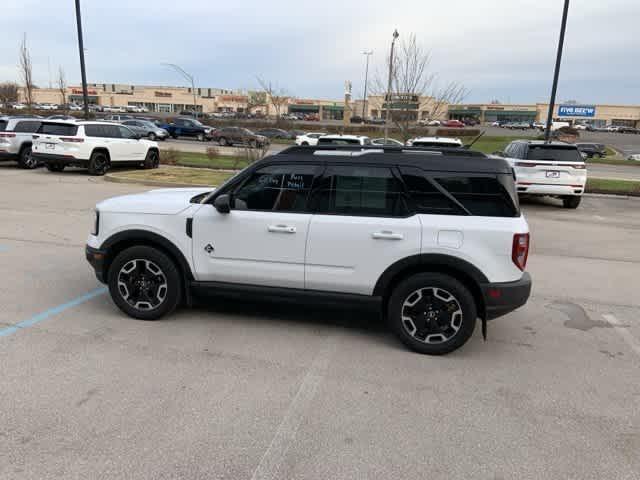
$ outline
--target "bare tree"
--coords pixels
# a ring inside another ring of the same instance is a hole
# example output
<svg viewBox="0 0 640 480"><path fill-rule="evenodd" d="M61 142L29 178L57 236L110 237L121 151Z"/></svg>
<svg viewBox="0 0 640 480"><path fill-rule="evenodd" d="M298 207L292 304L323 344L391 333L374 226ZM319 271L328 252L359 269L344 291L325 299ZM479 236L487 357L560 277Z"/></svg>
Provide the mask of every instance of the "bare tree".
<svg viewBox="0 0 640 480"><path fill-rule="evenodd" d="M60 93L61 97L61 105L65 106L66 109L67 99L67 85L65 72L62 66L59 66L58 72L57 83L57 87Z"/></svg>
<svg viewBox="0 0 640 480"><path fill-rule="evenodd" d="M276 123L280 121L281 117L281 114L288 103L291 97L284 89L277 86L270 81L267 81L258 77L257 80L260 86L266 94L266 100L268 104L272 106L276 116Z"/></svg>
<svg viewBox="0 0 640 480"><path fill-rule="evenodd" d="M25 102L28 106L30 108L33 102L33 91L35 87L33 83L32 72L32 65L30 53L27 44L27 39L26 34L24 34L19 53L19 68L24 90Z"/></svg>
<svg viewBox="0 0 640 480"><path fill-rule="evenodd" d="M392 68L391 91L387 92L387 82L381 75L377 75L374 83L374 87L378 94L383 96L385 102L380 107L383 112L388 105L390 111L391 121L399 129L404 141L412 137L412 128L421 113L428 118L436 118L442 116L446 111L449 104L460 103L468 93L467 89L462 85L456 82L451 82L439 88L437 84L437 74L431 70L431 54L418 43L415 34L410 34L408 39L401 42L394 55ZM389 58L387 58L385 71L389 71Z"/></svg>
<svg viewBox="0 0 640 480"><path fill-rule="evenodd" d="M17 102L19 97L19 87L16 83L12 82L5 82L0 84L0 103L6 105L9 103Z"/></svg>
<svg viewBox="0 0 640 480"><path fill-rule="evenodd" d="M267 93L263 91L249 91L247 97L247 113L254 113L254 109L256 109L259 107L264 107L265 111L268 105Z"/></svg>

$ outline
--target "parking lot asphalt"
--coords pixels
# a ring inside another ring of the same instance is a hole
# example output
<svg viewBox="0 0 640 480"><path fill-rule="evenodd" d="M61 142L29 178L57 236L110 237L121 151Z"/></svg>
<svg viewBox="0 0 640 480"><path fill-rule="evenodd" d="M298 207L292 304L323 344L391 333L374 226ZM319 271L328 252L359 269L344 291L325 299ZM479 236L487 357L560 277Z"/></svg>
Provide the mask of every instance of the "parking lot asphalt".
<svg viewBox="0 0 640 480"><path fill-rule="evenodd" d="M486 343L478 331L463 348L445 357L428 357L409 352L389 333L375 312L350 308L260 303L245 299L211 301L157 322L135 321L119 313L84 261L83 249L96 201L116 195L147 190L143 186L115 184L78 172L23 171L4 164L0 168L0 478L5 479L375 479L637 479L640 468L640 301L637 290L640 261L640 200L587 197L577 211L561 209L557 201L531 201L522 205L532 230L533 249L528 265L534 279L533 297L525 307L490 323Z"/></svg>

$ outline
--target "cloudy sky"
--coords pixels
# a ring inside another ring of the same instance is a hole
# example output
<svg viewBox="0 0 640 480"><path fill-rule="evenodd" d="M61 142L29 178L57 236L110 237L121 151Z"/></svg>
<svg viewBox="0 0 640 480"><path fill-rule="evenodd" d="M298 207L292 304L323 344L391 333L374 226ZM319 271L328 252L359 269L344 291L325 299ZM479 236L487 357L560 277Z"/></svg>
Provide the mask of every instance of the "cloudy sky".
<svg viewBox="0 0 640 480"><path fill-rule="evenodd" d="M330 0L318 1L268 0L236 0L228 2L212 0L82 0L88 82L179 85L185 82L173 71L159 64L163 62L178 63L195 76L198 87L257 88L256 75L269 79L298 97L341 98L345 79L353 82L355 96L361 96L364 73L364 50L373 50L372 73L381 72L394 27L398 29L402 39L415 32L419 42L432 53L431 67L442 83L454 80L462 83L471 91L466 102L533 102L546 100L550 89L563 0L394 0ZM558 96L559 100L573 99L585 103L640 103L640 39L638 31L640 0L572 0L571 5ZM26 32L34 66L34 77L39 86L49 85L49 64L53 76L61 64L71 84L80 82L73 0L1 0L0 25L0 80L18 80L18 47Z"/></svg>

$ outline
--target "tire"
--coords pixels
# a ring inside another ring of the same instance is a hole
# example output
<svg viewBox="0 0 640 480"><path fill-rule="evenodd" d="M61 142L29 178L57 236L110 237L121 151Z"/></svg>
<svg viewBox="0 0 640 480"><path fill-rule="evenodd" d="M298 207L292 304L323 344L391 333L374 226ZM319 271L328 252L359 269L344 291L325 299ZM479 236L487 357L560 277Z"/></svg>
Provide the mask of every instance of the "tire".
<svg viewBox="0 0 640 480"><path fill-rule="evenodd" d="M399 283L394 289L388 303L388 319L395 334L407 347L416 352L431 355L441 355L449 353L464 345L474 332L477 315L477 308L471 292L458 280L448 275L439 273L420 273L413 275ZM416 307L426 310L415 313ZM408 315L415 312L413 318Z"/></svg>
<svg viewBox="0 0 640 480"><path fill-rule="evenodd" d="M145 169L153 169L158 168L159 164L159 153L155 150L149 150L145 158L144 164L143 165Z"/></svg>
<svg viewBox="0 0 640 480"><path fill-rule="evenodd" d="M21 168L26 169L33 169L37 167L38 163L36 159L32 156L32 147L29 145L23 147L20 151L18 159L18 163Z"/></svg>
<svg viewBox="0 0 640 480"><path fill-rule="evenodd" d="M174 134L171 134L171 138L174 139L178 139L178 135Z"/></svg>
<svg viewBox="0 0 640 480"><path fill-rule="evenodd" d="M175 264L165 253L152 247L144 246L133 246L119 253L111 264L108 273L108 285L111 296L115 304L125 313L134 318L144 320L156 320L174 311L181 299L182 285L180 272Z"/></svg>
<svg viewBox="0 0 640 480"><path fill-rule="evenodd" d="M218 142L220 146L224 146L223 147L228 145L226 138L222 137L220 138L219 138Z"/></svg>
<svg viewBox="0 0 640 480"><path fill-rule="evenodd" d="M197 134L197 137L196 137L198 141L203 142L205 141L205 135L202 133Z"/></svg>
<svg viewBox="0 0 640 480"><path fill-rule="evenodd" d="M109 160L107 156L104 152L94 152L91 156L89 163L88 170L91 175L102 176L108 171L109 167Z"/></svg>
<svg viewBox="0 0 640 480"><path fill-rule="evenodd" d="M151 132L148 135L148 139L151 141L155 141L157 137L156 137L155 133Z"/></svg>
<svg viewBox="0 0 640 480"><path fill-rule="evenodd" d="M575 209L579 206L581 202L582 196L566 196L562 198L563 203L563 207L569 209Z"/></svg>
<svg viewBox="0 0 640 480"><path fill-rule="evenodd" d="M256 141L254 140L250 140L249 143L249 147L253 149L257 148L257 146L258 146Z"/></svg>
<svg viewBox="0 0 640 480"><path fill-rule="evenodd" d="M61 172L65 169L65 165L58 164L52 163L54 164L47 164L45 165L47 170L51 172Z"/></svg>
<svg viewBox="0 0 640 480"><path fill-rule="evenodd" d="M309 143L306 141L304 141L300 144L303 146L309 146Z"/></svg>

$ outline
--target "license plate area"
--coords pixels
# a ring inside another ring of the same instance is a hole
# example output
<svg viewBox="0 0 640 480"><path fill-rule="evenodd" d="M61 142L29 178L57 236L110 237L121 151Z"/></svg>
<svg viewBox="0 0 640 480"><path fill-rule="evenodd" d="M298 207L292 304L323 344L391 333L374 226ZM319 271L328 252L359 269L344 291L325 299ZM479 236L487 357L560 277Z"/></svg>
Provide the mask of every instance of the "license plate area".
<svg viewBox="0 0 640 480"><path fill-rule="evenodd" d="M549 178L560 178L561 171L546 171L546 177Z"/></svg>
<svg viewBox="0 0 640 480"><path fill-rule="evenodd" d="M55 143L45 143L45 148L48 149L55 149Z"/></svg>

